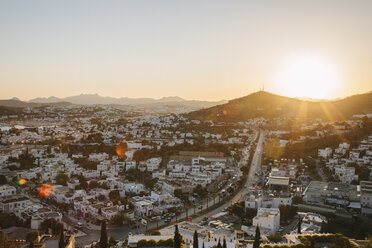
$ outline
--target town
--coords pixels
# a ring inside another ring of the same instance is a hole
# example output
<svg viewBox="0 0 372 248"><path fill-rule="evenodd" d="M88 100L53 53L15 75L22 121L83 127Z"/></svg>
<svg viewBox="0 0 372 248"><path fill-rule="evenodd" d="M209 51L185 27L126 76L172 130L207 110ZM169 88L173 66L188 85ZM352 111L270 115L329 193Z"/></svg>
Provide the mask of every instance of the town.
<svg viewBox="0 0 372 248"><path fill-rule="evenodd" d="M263 247L305 247L306 242L320 242L335 245L342 240L352 247L364 246L372 229L372 135L371 114L357 114L344 121L331 121L318 118L301 118L294 116L281 116L268 119L262 117L233 122L194 119L184 111L173 113L137 111L104 105L70 105L59 106L27 107L16 113L3 113L0 122L0 224L3 235L12 243L27 247L34 243L38 247L67 247L99 247L103 232L110 247L173 247L180 236L184 247L230 247L257 247L257 236Z"/></svg>

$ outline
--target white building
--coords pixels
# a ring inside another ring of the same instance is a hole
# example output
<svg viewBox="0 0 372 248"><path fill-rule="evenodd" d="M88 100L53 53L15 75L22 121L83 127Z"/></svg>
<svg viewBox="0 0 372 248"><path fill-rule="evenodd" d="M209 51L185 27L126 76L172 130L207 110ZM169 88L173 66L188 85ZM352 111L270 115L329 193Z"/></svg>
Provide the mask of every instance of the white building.
<svg viewBox="0 0 372 248"><path fill-rule="evenodd" d="M16 188L13 186L7 185L4 185L0 186L0 197L14 195L16 194Z"/></svg>
<svg viewBox="0 0 372 248"><path fill-rule="evenodd" d="M361 198L361 202L362 214L372 214L372 181L361 181L360 184Z"/></svg>
<svg viewBox="0 0 372 248"><path fill-rule="evenodd" d="M253 219L253 228L255 233L255 227L258 226L260 227L261 234L265 234L265 235L269 234L273 234L277 232L280 227L280 210L277 208L258 208L257 214Z"/></svg>
<svg viewBox="0 0 372 248"><path fill-rule="evenodd" d="M131 183L126 183L124 184L123 185L123 189L127 192L132 192L138 194L143 191L144 191L144 186L143 184Z"/></svg>
<svg viewBox="0 0 372 248"><path fill-rule="evenodd" d="M350 184L353 180L357 181L358 179L358 175L355 174L355 168L353 167L348 167L344 164L340 165L336 165L334 168L335 172L335 174L343 184L344 183Z"/></svg>
<svg viewBox="0 0 372 248"><path fill-rule="evenodd" d="M153 206L152 202L149 200L144 199L144 200L137 201L133 203L134 205L135 211L137 215L142 217L146 216L150 216L152 214Z"/></svg>
<svg viewBox="0 0 372 248"><path fill-rule="evenodd" d="M318 149L318 156L321 157L326 158L330 157L332 153L332 149L328 147L324 149Z"/></svg>
<svg viewBox="0 0 372 248"><path fill-rule="evenodd" d="M292 204L292 197L283 197L265 196L261 196L256 198L253 194L245 201L245 208L279 208L280 205L287 205L287 206Z"/></svg>
<svg viewBox="0 0 372 248"><path fill-rule="evenodd" d="M6 213L13 213L18 210L21 209L25 208L27 204L31 203L30 202L29 198L24 196L18 195L11 195L9 196L5 196L0 198L0 211Z"/></svg>
<svg viewBox="0 0 372 248"><path fill-rule="evenodd" d="M323 224L327 222L327 219L323 216L319 214L311 213L305 213L304 217L302 218L301 227L301 233L304 234L308 234L319 233Z"/></svg>

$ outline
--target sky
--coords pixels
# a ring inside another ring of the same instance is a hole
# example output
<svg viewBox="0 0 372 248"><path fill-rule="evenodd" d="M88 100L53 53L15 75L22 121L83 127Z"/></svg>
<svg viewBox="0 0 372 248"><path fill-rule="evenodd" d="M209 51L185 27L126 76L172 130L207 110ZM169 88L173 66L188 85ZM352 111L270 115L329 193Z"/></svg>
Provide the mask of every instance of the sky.
<svg viewBox="0 0 372 248"><path fill-rule="evenodd" d="M70 0L58 1L0 0L0 99L17 97L23 100L52 96L63 97L87 93L97 93L104 96L121 97L152 97L179 96L187 99L216 100L237 98L259 90L263 85L267 91L287 96L337 98L372 90L372 1L368 0L293 0L221 1L217 0L195 1L164 1L123 1Z"/></svg>

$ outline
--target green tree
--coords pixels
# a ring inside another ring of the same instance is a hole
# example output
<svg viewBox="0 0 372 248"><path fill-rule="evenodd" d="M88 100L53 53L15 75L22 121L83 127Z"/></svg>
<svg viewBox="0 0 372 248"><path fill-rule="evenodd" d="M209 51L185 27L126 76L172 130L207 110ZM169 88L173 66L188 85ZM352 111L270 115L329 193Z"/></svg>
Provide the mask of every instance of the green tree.
<svg viewBox="0 0 372 248"><path fill-rule="evenodd" d="M108 248L108 237L106 227L106 220L103 220L101 224L101 234L99 244L99 248Z"/></svg>
<svg viewBox="0 0 372 248"><path fill-rule="evenodd" d="M119 190L113 190L111 191L110 191L109 195L109 199L112 201L116 201L120 199L120 194Z"/></svg>
<svg viewBox="0 0 372 248"><path fill-rule="evenodd" d="M55 180L56 180L56 184L59 185L67 186L68 179L69 179L67 175L65 173L61 172L59 172L56 177Z"/></svg>
<svg viewBox="0 0 372 248"><path fill-rule="evenodd" d="M220 238L218 241L217 248L222 248L222 246L220 240Z"/></svg>
<svg viewBox="0 0 372 248"><path fill-rule="evenodd" d="M0 248L6 248L8 244L8 237L4 232L0 231Z"/></svg>
<svg viewBox="0 0 372 248"><path fill-rule="evenodd" d="M177 248L181 248L181 236L179 232L178 225L175 225L174 241L174 246L172 247Z"/></svg>
<svg viewBox="0 0 372 248"><path fill-rule="evenodd" d="M64 231L62 228L59 236L58 248L64 248L65 246L65 242Z"/></svg>
<svg viewBox="0 0 372 248"><path fill-rule="evenodd" d="M116 245L117 243L113 236L111 236L109 240L109 246L111 247Z"/></svg>
<svg viewBox="0 0 372 248"><path fill-rule="evenodd" d="M8 183L6 177L4 175L0 175L0 185L3 185Z"/></svg>
<svg viewBox="0 0 372 248"><path fill-rule="evenodd" d="M32 231L27 233L26 236L26 241L29 242L33 242L37 240L39 235L39 232L34 230Z"/></svg>
<svg viewBox="0 0 372 248"><path fill-rule="evenodd" d="M125 214L126 213L119 213L110 220L110 223L114 225L121 226L126 222L130 221L129 220Z"/></svg>
<svg viewBox="0 0 372 248"><path fill-rule="evenodd" d="M193 240L193 248L198 248L198 234L196 230L195 229Z"/></svg>
<svg viewBox="0 0 372 248"><path fill-rule="evenodd" d="M302 219L300 219L298 225L298 227L297 234L301 234L301 231Z"/></svg>
<svg viewBox="0 0 372 248"><path fill-rule="evenodd" d="M259 248L260 244L260 235L261 237L260 232L260 230L258 226L257 225L256 230L255 237L253 245L253 248Z"/></svg>
<svg viewBox="0 0 372 248"><path fill-rule="evenodd" d="M272 234L267 236L268 240L274 243L277 243L282 241L283 239L283 237L279 234Z"/></svg>

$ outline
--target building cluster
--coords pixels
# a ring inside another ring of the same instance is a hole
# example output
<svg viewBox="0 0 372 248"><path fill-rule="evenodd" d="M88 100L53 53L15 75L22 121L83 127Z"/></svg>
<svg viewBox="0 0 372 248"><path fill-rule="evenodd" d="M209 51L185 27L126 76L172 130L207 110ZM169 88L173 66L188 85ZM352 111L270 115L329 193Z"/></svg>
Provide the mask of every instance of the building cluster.
<svg viewBox="0 0 372 248"><path fill-rule="evenodd" d="M183 115L175 114L159 115L153 112L149 113L130 109L122 110L107 106L82 106L73 105L62 107L25 108L21 114L10 116L2 116L0 123L0 172L8 180L0 189L0 210L6 213L14 214L23 221L30 220L32 229L40 229L42 222L49 218L62 219L62 214L68 218L98 225L103 219L111 220L117 216L124 215L127 221L138 221L144 218L151 221L168 216L176 209L183 209L184 203L179 194L188 194L187 200L196 202L198 196L193 194L196 187L200 186L204 189L216 183L216 190L220 189L223 181L230 180L239 169L237 165L244 147L255 140L258 132L253 129L263 122L262 118L232 124L207 122L186 119ZM228 148L223 151L209 152L198 151L194 152L188 151L188 147L193 145L204 147L215 145ZM52 194L45 199L36 194L45 183L52 185ZM120 143L126 144L125 155L116 154L115 148ZM161 151L176 150L170 157L162 156ZM152 153L145 158L139 157L142 151ZM19 180L24 180L25 184L18 184Z"/></svg>

